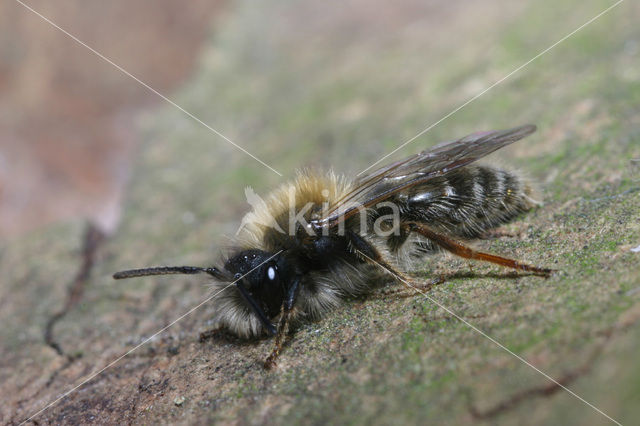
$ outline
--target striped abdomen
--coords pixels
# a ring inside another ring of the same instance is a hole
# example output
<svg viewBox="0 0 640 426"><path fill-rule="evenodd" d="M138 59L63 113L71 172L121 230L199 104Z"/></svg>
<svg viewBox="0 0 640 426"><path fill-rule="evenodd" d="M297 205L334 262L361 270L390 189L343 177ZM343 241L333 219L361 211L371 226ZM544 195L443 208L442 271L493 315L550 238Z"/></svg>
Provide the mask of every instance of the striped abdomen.
<svg viewBox="0 0 640 426"><path fill-rule="evenodd" d="M452 236L467 238L476 238L486 231L509 221L520 213L528 210L539 203L532 198L532 188L520 177L512 172L486 166L468 166L449 173L441 177L433 179L422 185L413 187L395 197L392 201L400 207L401 221L414 221L427 224L432 228ZM391 248L399 248L404 238L390 238L389 243Z"/></svg>

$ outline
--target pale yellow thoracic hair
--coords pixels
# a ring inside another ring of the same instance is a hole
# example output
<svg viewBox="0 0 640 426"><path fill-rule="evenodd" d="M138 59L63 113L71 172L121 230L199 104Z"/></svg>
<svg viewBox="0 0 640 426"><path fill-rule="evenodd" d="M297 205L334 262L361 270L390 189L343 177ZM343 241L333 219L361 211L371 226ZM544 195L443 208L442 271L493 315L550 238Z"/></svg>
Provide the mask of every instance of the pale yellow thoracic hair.
<svg viewBox="0 0 640 426"><path fill-rule="evenodd" d="M353 183L348 179L331 171L321 172L316 170L306 169L297 172L294 180L281 185L266 196L262 202L252 202L253 208L243 219L241 227L236 236L238 243L245 247L260 247L266 229L273 227L279 232L288 233L290 213L300 211L310 203L321 208L328 209L350 191ZM305 218L309 219L309 214L305 214Z"/></svg>

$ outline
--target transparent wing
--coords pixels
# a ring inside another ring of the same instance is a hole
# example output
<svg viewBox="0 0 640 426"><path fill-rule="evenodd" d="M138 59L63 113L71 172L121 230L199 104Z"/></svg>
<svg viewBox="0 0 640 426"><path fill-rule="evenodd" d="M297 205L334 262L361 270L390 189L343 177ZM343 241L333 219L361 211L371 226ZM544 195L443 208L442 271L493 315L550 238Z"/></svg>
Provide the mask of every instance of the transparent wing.
<svg viewBox="0 0 640 426"><path fill-rule="evenodd" d="M536 131L536 125L525 125L506 130L473 133L455 141L442 143L405 159L382 167L367 175L357 180L352 190L333 204L323 218L312 221L313 225L317 227L332 227L356 213L361 209L370 207L406 189L447 173L453 170L467 165L505 146L523 138Z"/></svg>

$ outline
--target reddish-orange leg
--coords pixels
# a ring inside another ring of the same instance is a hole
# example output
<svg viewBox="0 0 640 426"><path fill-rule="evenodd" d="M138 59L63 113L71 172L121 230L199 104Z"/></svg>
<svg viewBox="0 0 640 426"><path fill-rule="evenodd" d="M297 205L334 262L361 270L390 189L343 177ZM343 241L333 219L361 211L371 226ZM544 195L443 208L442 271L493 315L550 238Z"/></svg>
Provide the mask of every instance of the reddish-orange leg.
<svg viewBox="0 0 640 426"><path fill-rule="evenodd" d="M264 363L264 369L270 369L276 366L276 361L280 354L284 340L287 334L291 317L295 308L295 304L300 288L302 277L300 276L296 276L289 290L286 298L282 306L281 315L277 329L274 348Z"/></svg>
<svg viewBox="0 0 640 426"><path fill-rule="evenodd" d="M491 262L503 266L519 270L531 272L537 275L547 277L554 271L551 269L543 268L534 266L512 259L475 250L447 236L435 231L423 224L412 222L403 224L406 231L419 233L440 246L444 249L458 256L469 259L481 260Z"/></svg>
<svg viewBox="0 0 640 426"><path fill-rule="evenodd" d="M290 316L291 318L292 309L286 310L284 305L283 305L281 317L278 323L277 332L275 340L274 348L271 353L267 358L264 363L264 369L273 369L276 365L276 361L280 354L284 340L288 331Z"/></svg>

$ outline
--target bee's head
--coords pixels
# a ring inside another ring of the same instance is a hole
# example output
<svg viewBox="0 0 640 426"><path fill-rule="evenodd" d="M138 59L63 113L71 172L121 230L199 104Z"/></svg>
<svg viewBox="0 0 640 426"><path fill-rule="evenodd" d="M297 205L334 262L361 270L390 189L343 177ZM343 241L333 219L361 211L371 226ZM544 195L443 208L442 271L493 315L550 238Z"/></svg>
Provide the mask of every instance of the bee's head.
<svg viewBox="0 0 640 426"><path fill-rule="evenodd" d="M256 315L266 330L271 334L276 334L276 329L270 320L277 316L280 312L288 292L293 282L293 277L300 275L299 261L297 262L285 252L271 253L257 249L247 249L239 252L229 258L222 269L211 267L207 268L190 266L165 266L122 271L114 274L114 279L120 279L154 275L207 273L222 283L234 283L236 288L248 306Z"/></svg>
<svg viewBox="0 0 640 426"><path fill-rule="evenodd" d="M284 254L279 255L256 249L250 249L241 251L228 259L223 268L237 279L243 277L237 284L238 289L245 297L248 295L262 311L267 318L273 318L279 314L290 283L293 267L291 260Z"/></svg>
<svg viewBox="0 0 640 426"><path fill-rule="evenodd" d="M247 249L240 252L230 257L224 264L224 269L235 277L244 276L243 279L248 287L260 286L262 282L276 282L278 277L277 264L277 257L272 253L257 249Z"/></svg>

